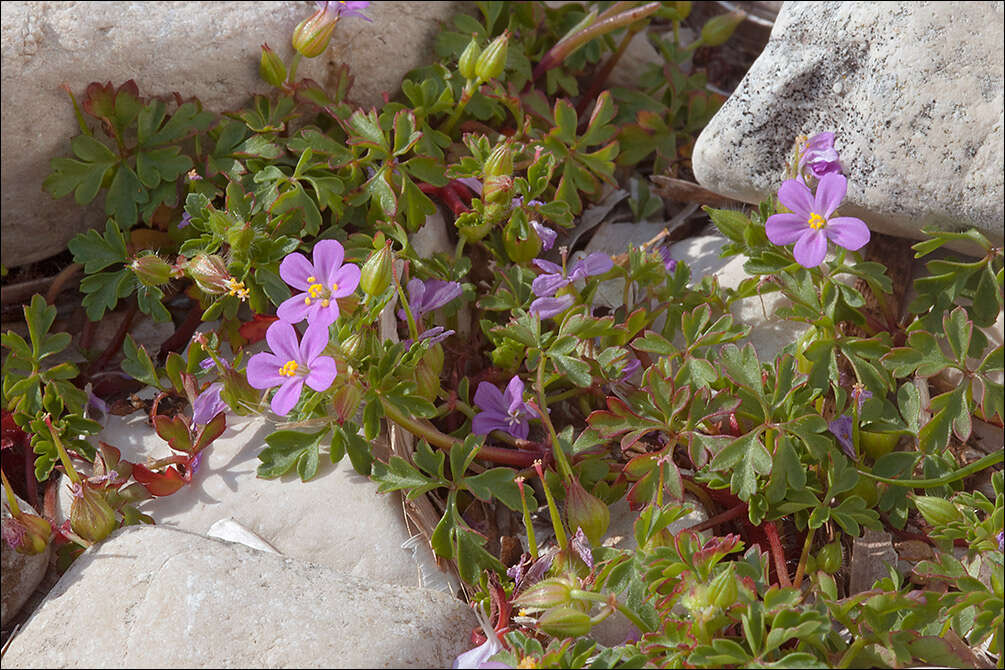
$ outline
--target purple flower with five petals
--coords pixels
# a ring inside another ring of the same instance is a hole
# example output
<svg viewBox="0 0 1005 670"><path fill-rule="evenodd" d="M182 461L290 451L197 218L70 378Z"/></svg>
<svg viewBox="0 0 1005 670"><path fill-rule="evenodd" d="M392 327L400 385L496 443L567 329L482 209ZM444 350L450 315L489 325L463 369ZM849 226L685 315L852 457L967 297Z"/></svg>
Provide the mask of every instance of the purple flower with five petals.
<svg viewBox="0 0 1005 670"><path fill-rule="evenodd" d="M322 240L315 245L313 253L313 264L301 253L292 253L280 263L280 275L287 284L300 291L282 303L277 310L278 318L291 324L295 324L307 319L309 324L319 324L326 327L335 322L339 315L338 299L352 294L360 283L361 269L352 263L343 265L344 247L336 240Z"/></svg>
<svg viewBox="0 0 1005 670"><path fill-rule="evenodd" d="M831 173L821 177L815 194L805 185L796 180L785 180L778 192L778 201L792 212L772 215L766 220L766 234L770 241L777 245L795 244L793 251L794 258L801 265L808 268L815 267L823 261L826 254L828 239L842 247L854 251L864 246L870 240L870 231L864 222L854 217L832 217L847 192L847 180L843 175Z"/></svg>
<svg viewBox="0 0 1005 670"><path fill-rule="evenodd" d="M273 353L265 352L256 354L248 361L247 372L248 382L253 388L263 389L279 386L271 402L271 408L277 415L284 416L296 405L305 383L314 390L320 392L330 387L337 374L336 364L332 357L320 355L329 342L328 326L317 323L309 324L302 340L298 342L297 333L292 325L284 321L276 321L266 331L266 340Z"/></svg>
<svg viewBox="0 0 1005 670"><path fill-rule="evenodd" d="M856 461L856 455L852 439L853 423L852 419L846 415L841 415L834 420L828 423L828 428L838 441L843 451L851 460Z"/></svg>
<svg viewBox="0 0 1005 670"><path fill-rule="evenodd" d="M520 439L526 439L529 433L529 418L535 418L539 416L536 410L523 400L524 383L518 376L514 376L508 384L505 393L501 392L490 382L481 382L475 392L474 401L483 411L476 415L472 422L472 433L486 435L493 430L500 430Z"/></svg>
<svg viewBox="0 0 1005 670"><path fill-rule="evenodd" d="M414 277L407 283L409 306L415 319L419 319L423 315L444 306L461 295L463 291L461 285L457 282L432 279L424 281ZM406 319L404 309L399 309L397 313L400 319Z"/></svg>
<svg viewBox="0 0 1005 670"><path fill-rule="evenodd" d="M578 279L585 279L586 277L605 273L613 267L613 261L608 255L597 252L589 255L574 264L567 275L562 267L552 262L541 259L534 259L533 263L546 273L534 278L532 285L532 291L539 297L553 296L558 290L572 283Z"/></svg>

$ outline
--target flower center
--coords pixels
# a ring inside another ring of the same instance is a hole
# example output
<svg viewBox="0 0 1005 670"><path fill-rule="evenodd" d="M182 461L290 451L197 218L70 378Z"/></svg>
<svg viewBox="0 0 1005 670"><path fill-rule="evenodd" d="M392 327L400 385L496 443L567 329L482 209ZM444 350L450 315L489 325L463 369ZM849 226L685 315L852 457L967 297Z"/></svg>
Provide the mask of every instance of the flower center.
<svg viewBox="0 0 1005 670"><path fill-rule="evenodd" d="M814 230L818 230L825 227L826 223L826 219L825 219L816 213L811 213L808 222L809 226Z"/></svg>
<svg viewBox="0 0 1005 670"><path fill-rule="evenodd" d="M519 409L509 410L508 417L508 423L511 427L515 427L521 423L522 412Z"/></svg>
<svg viewBox="0 0 1005 670"><path fill-rule="evenodd" d="M281 367L278 372L280 376L290 377L294 376L297 372L299 365L296 361L290 360Z"/></svg>
<svg viewBox="0 0 1005 670"><path fill-rule="evenodd" d="M322 307L328 307L331 303L331 295L338 290L338 284L333 282L330 290L317 280L315 276L311 276L307 278L309 284L304 301L306 305L311 305L312 299L316 300L320 298Z"/></svg>
<svg viewBox="0 0 1005 670"><path fill-rule="evenodd" d="M246 288L244 282L237 281L233 278L229 278L225 283L225 286L228 290L228 295L232 296L236 296L243 301L249 297L249 292Z"/></svg>

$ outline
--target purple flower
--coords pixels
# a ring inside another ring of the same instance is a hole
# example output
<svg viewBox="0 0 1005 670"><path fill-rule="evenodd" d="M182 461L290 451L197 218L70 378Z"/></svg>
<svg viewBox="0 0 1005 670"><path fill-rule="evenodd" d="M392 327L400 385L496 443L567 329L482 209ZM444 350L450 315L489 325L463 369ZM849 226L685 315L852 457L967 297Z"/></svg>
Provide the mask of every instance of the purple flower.
<svg viewBox="0 0 1005 670"><path fill-rule="evenodd" d="M326 390L333 382L337 373L334 358L320 355L329 341L328 326L314 323L308 325L302 341L298 342L297 333L292 325L284 321L276 321L266 331L266 340L273 353L265 352L256 354L248 361L247 372L248 382L253 388L262 389L279 386L271 402L272 411L283 417L292 409L299 399L304 383L317 392Z"/></svg>
<svg viewBox="0 0 1005 670"><path fill-rule="evenodd" d="M192 217L187 211L182 214L182 216L177 226L178 229L182 229L186 227L191 224Z"/></svg>
<svg viewBox="0 0 1005 670"><path fill-rule="evenodd" d="M557 238L557 232L548 227L541 224L537 220L532 220L530 223L533 228L538 235L541 241L543 251L547 251L552 248Z"/></svg>
<svg viewBox="0 0 1005 670"><path fill-rule="evenodd" d="M463 291L461 285L457 282L432 279L424 281L414 277L407 284L409 303L414 318L418 319L423 315L444 306L461 295ZM399 309L397 313L400 319L406 319L404 309Z"/></svg>
<svg viewBox="0 0 1005 670"><path fill-rule="evenodd" d="M658 250L666 271L671 274L675 271L678 261L670 256L670 250L668 246L661 246Z"/></svg>
<svg viewBox="0 0 1005 670"><path fill-rule="evenodd" d="M472 433L486 435L493 430L500 430L520 439L526 439L529 433L529 418L538 418L538 412L523 400L524 385L519 376L514 376L509 383L505 393L500 392L494 385L488 382L480 382L473 400L483 411L474 417L472 424Z"/></svg>
<svg viewBox="0 0 1005 670"><path fill-rule="evenodd" d="M320 1L316 2L317 7L327 13L333 13L337 17L358 17L370 22L373 20L361 12L369 7L371 2L362 0L358 1L341 1Z"/></svg>
<svg viewBox="0 0 1005 670"><path fill-rule="evenodd" d="M220 394L224 385L220 382L215 382L205 389L196 399L192 406L193 414L192 419L193 425L203 425L207 424L221 412L227 411L228 407L226 403L222 401Z"/></svg>
<svg viewBox="0 0 1005 670"><path fill-rule="evenodd" d="M312 264L303 254L293 253L284 258L280 265L280 275L287 284L301 291L282 303L277 310L277 316L284 321L295 324L307 319L310 324L319 324L327 327L339 317L339 307L336 299L351 295L359 284L361 276L360 268L352 264L343 265L344 247L336 240L322 240L315 245Z"/></svg>
<svg viewBox="0 0 1005 670"><path fill-rule="evenodd" d="M853 399L857 402L857 407L858 411L861 411L865 401L873 396L872 392L866 390L862 384L858 383L853 385L851 395Z"/></svg>
<svg viewBox="0 0 1005 670"><path fill-rule="evenodd" d="M638 358L632 357L626 364L622 372L619 382L625 382L641 368L641 362Z"/></svg>
<svg viewBox="0 0 1005 670"><path fill-rule="evenodd" d="M830 431L837 439L842 448L843 452L853 461L857 460L852 439L853 421L848 415L842 415L827 424Z"/></svg>
<svg viewBox="0 0 1005 670"><path fill-rule="evenodd" d="M999 551L1005 551L1005 531L1001 531L997 536Z"/></svg>
<svg viewBox="0 0 1005 670"><path fill-rule="evenodd" d="M796 261L803 266L809 268L818 266L826 255L828 239L840 246L853 251L858 250L870 240L870 231L864 222L854 217L831 217L846 194L847 180L843 175L831 173L821 177L815 196L805 184L795 180L785 180L778 192L778 200L792 212L772 215L766 220L766 233L771 242L777 245L785 245L795 242L793 254Z"/></svg>
<svg viewBox="0 0 1005 670"><path fill-rule="evenodd" d="M541 259L536 259L532 262L545 273L535 278L532 284L532 291L539 297L553 296L558 290L572 283L578 279L585 279L586 277L605 273L613 267L613 260L604 253L595 252L587 256L573 265L566 275L562 267L552 262Z"/></svg>
<svg viewBox="0 0 1005 670"><path fill-rule="evenodd" d="M807 168L818 180L827 174L841 174L841 169L838 152L834 148L834 132L823 132L815 135L808 140L800 155L798 166L800 177Z"/></svg>
<svg viewBox="0 0 1005 670"><path fill-rule="evenodd" d="M477 647L459 655L452 664L451 669L479 669L512 668L508 665L497 661L487 660L504 649L495 631L478 608L475 608L476 615L486 636L486 641Z"/></svg>
<svg viewBox="0 0 1005 670"><path fill-rule="evenodd" d="M441 326L436 326L425 331L418 336L418 341L429 340L429 344L437 344L456 332L453 330L448 330Z"/></svg>
<svg viewBox="0 0 1005 670"><path fill-rule="evenodd" d="M575 298L571 295L566 294L558 297L543 297L535 300L530 304L529 313L542 319L553 317L563 312L570 307L575 302Z"/></svg>

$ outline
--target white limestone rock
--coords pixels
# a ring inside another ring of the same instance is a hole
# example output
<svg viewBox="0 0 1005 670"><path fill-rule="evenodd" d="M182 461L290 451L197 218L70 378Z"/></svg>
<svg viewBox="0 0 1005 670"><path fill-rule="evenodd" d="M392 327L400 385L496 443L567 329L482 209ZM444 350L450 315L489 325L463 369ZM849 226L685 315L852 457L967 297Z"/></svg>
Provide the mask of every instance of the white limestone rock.
<svg viewBox="0 0 1005 670"><path fill-rule="evenodd" d="M363 668L448 667L456 656L470 647L469 634L478 621L468 606L441 592L376 582L318 565L164 527L136 526L122 529L84 553L64 575L14 639L4 657L4 667L220 667L356 667Z"/></svg>
<svg viewBox="0 0 1005 670"><path fill-rule="evenodd" d="M172 495L142 502L138 508L153 517L157 525L202 534L218 534L223 519L226 526L237 525L283 555L322 564L355 576L403 586L423 586L413 553L432 561L429 545L402 547L409 539L398 493L377 494L377 485L354 471L347 457L334 466L323 453L317 477L304 484L293 471L278 479L257 478L258 454L266 445L263 439L277 427L261 417L246 418L229 415L227 431L209 446L192 482ZM105 429L97 438L121 449L123 459L139 463L173 454L140 413L125 417L110 416ZM60 487L59 512L66 519L72 501L65 485ZM259 549L256 543L226 536Z"/></svg>
<svg viewBox="0 0 1005 670"><path fill-rule="evenodd" d="M40 554L30 555L21 554L9 546L6 541L0 540L0 598L0 625L4 625L16 615L44 578L48 565L50 547ZM30 504L15 495L18 506L24 512L37 514ZM0 516L5 522L11 515L5 498L0 507Z"/></svg>
<svg viewBox="0 0 1005 670"><path fill-rule="evenodd" d="M1005 152L1003 148L1003 83L1005 67L1002 50L1005 2L953 3L786 2L778 15L770 41L739 86L700 135L693 152L693 168L699 183L713 191L754 204L776 192L795 136L833 130L849 187L842 214L862 217L874 230L918 240L923 225L952 231L975 226L994 242L1003 244Z"/></svg>
<svg viewBox="0 0 1005 670"><path fill-rule="evenodd" d="M105 217L99 205L83 210L69 197L56 202L41 189L53 158L70 154L69 139L79 133L72 106L61 86L67 84L79 100L89 82L111 82L117 86L133 78L144 96L179 94L198 97L209 111L222 112L243 106L254 93L266 93L270 87L259 78L260 45L266 43L288 63L293 53L290 41L294 27L314 11L313 2L236 3L232 2L10 2L2 3L2 194L2 263L9 268L60 253L73 235L95 226L103 229ZM428 61L439 24L457 12L457 2L375 2L367 11L373 22L351 17L340 20L328 51L320 58L303 60L297 74L329 87L336 68L345 62L355 79L349 98L366 108L380 104L383 92L394 95L405 72Z"/></svg>

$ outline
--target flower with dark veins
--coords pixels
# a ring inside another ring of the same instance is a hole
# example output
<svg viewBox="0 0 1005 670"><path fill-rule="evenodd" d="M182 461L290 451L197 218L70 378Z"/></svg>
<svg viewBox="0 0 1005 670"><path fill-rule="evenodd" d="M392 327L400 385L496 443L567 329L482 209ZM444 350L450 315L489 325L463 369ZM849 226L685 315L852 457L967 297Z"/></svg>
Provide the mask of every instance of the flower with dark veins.
<svg viewBox="0 0 1005 670"><path fill-rule="evenodd" d="M594 252L572 265L567 274L564 268L552 262L541 259L534 259L534 265L545 272L533 280L532 287L533 293L539 297L547 297L552 296L560 289L572 283L577 280L606 273L613 267L613 261L608 255L598 252Z"/></svg>
<svg viewBox="0 0 1005 670"><path fill-rule="evenodd" d="M457 282L434 279L424 280L413 278L407 283L409 306L415 319L419 319L423 315L441 308L461 295L463 291L461 285ZM397 313L400 319L406 319L404 309L399 309Z"/></svg>
<svg viewBox="0 0 1005 670"><path fill-rule="evenodd" d="M486 435L493 430L501 430L518 439L527 439L529 432L529 418L538 418L538 412L523 400L524 384L519 376L514 376L507 386L505 393L500 392L492 383L482 381L475 392L474 401L483 411L476 415L472 422L472 433Z"/></svg>

